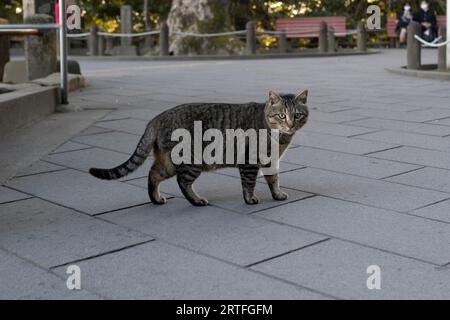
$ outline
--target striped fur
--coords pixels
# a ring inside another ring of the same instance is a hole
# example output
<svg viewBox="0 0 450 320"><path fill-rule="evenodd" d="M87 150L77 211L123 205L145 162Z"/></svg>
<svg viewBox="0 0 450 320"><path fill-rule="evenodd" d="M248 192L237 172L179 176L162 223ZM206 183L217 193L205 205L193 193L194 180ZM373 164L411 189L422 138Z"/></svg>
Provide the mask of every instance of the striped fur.
<svg viewBox="0 0 450 320"><path fill-rule="evenodd" d="M133 172L140 166L144 163L146 159L149 155L152 149L153 145L155 141L155 137L152 122L150 122L146 129L145 133L141 138L133 154L127 161L120 165L112 169L90 168L90 174L100 179L107 180L114 180L119 179Z"/></svg>
<svg viewBox="0 0 450 320"><path fill-rule="evenodd" d="M197 194L193 185L202 172L214 170L226 167L237 167L240 172L244 200L248 204L256 204L260 202L254 192L257 177L261 164L240 164L236 163L216 164L184 164L176 165L172 162L171 151L179 143L170 139L175 129L186 129L194 137L194 122L201 121L204 133L208 128L218 129L224 136L227 129L257 130L264 129L276 129L280 130L279 143L279 154L282 155L287 149L292 140L294 134L305 125L309 114L306 104L307 96L307 90L298 95L281 95L270 91L268 101L264 103L230 104L222 103L195 103L181 105L168 110L158 115L149 123L132 156L124 163L112 169L91 168L89 173L98 178L108 180L119 179L131 173L144 163L145 159L153 152L154 161L148 176L148 191L149 197L154 204L164 204L167 200L160 194L159 187L161 182L177 175L177 182L184 196L193 206L206 206L209 202ZM278 175L265 176L274 200L287 200L287 194L280 190ZM234 160L237 156L236 147ZM226 148L222 153L226 155ZM208 143L203 141L205 147Z"/></svg>

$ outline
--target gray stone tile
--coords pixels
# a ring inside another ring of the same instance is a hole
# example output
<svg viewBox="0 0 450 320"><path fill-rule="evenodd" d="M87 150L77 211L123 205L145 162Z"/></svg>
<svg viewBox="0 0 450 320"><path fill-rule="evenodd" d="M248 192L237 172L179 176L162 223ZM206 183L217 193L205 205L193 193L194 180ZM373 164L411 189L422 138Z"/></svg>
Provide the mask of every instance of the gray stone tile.
<svg viewBox="0 0 450 320"><path fill-rule="evenodd" d="M450 135L450 127L441 125L424 123L408 122L404 121L383 119L379 119L369 118L371 119L366 119L349 122L345 123L348 125L354 125L360 127L375 128L389 130L410 132L411 133L426 134L424 135L443 136Z"/></svg>
<svg viewBox="0 0 450 320"><path fill-rule="evenodd" d="M66 278L61 278L18 257L5 251L0 249L0 299L5 300L44 300L77 299L99 299L99 297L84 290L68 290L66 284Z"/></svg>
<svg viewBox="0 0 450 320"><path fill-rule="evenodd" d="M119 119L121 120L110 121L106 121L97 123L96 126L102 128L118 131L124 132L136 135L142 136L149 121L134 119Z"/></svg>
<svg viewBox="0 0 450 320"><path fill-rule="evenodd" d="M89 145L111 150L116 151L122 152L128 154L132 154L135 150L139 141L140 137L135 135L121 132L109 132L107 133L77 137L76 137L71 140Z"/></svg>
<svg viewBox="0 0 450 320"><path fill-rule="evenodd" d="M337 112L335 113L323 112L316 110L311 110L309 117L310 120L320 121L324 122L339 123L347 121L351 121L358 120L364 118L365 118L365 116L355 115L349 114L349 111Z"/></svg>
<svg viewBox="0 0 450 320"><path fill-rule="evenodd" d="M130 117L123 114L119 114L113 113L116 111L113 111L97 121L96 124L103 122L119 120L123 119L127 119ZM109 131L110 130L105 130L105 132Z"/></svg>
<svg viewBox="0 0 450 320"><path fill-rule="evenodd" d="M309 109L313 110L317 110L323 112L336 112L352 109L355 107L343 105L339 105L332 103L326 103L311 101L309 101L309 104L314 106L314 107Z"/></svg>
<svg viewBox="0 0 450 320"><path fill-rule="evenodd" d="M411 147L401 147L394 149L370 154L370 157L399 161L415 164L427 166L437 167L446 169L450 169L450 153L433 150L428 150Z"/></svg>
<svg viewBox="0 0 450 320"><path fill-rule="evenodd" d="M103 215L102 218L112 222L172 243L244 266L305 246L324 239L325 237L256 218L231 212L214 207L198 208L192 206L183 199L172 199L169 204L161 206L142 206L123 210Z"/></svg>
<svg viewBox="0 0 450 320"><path fill-rule="evenodd" d="M28 167L22 170L16 174L16 177L19 177L29 175L42 173L56 171L65 169L64 167L60 166L44 161L38 160L40 161L35 162Z"/></svg>
<svg viewBox="0 0 450 320"><path fill-rule="evenodd" d="M383 181L337 173L310 168L307 168L286 173L281 174L281 185L287 187L315 194L323 195L377 207L382 208L400 211L408 211L414 209L448 198L448 194L436 191L432 191Z"/></svg>
<svg viewBox="0 0 450 320"><path fill-rule="evenodd" d="M285 279L316 290L324 290L330 294L345 299L450 299L450 268L441 268L428 264L376 250L336 240L331 240L266 262L252 267L259 271ZM371 276L367 272L367 268L373 265L379 266L381 271L381 290L368 290L367 285L367 279Z"/></svg>
<svg viewBox="0 0 450 320"><path fill-rule="evenodd" d="M96 179L88 174L69 169L61 171L17 178L8 181L7 185L19 190L32 194L44 199L90 214L97 214L105 212L124 208L149 202L147 191L143 189L131 185L116 181L107 181Z"/></svg>
<svg viewBox="0 0 450 320"><path fill-rule="evenodd" d="M1 247L7 250L47 268L86 258L153 239L141 233L80 214L69 209L58 206L39 199L30 199L0 206L0 239Z"/></svg>
<svg viewBox="0 0 450 320"><path fill-rule="evenodd" d="M0 204L3 203L20 200L30 198L31 196L2 186L0 186Z"/></svg>
<svg viewBox="0 0 450 320"><path fill-rule="evenodd" d="M123 110L118 110L111 113L110 116L113 117L113 116L118 117L127 117L142 120L147 122L162 112L162 111L149 108L135 108L131 109ZM153 102L149 104L153 105Z"/></svg>
<svg viewBox="0 0 450 320"><path fill-rule="evenodd" d="M397 146L396 144L376 141L365 141L360 139L354 138L341 137L333 135L315 133L302 131L302 132L296 134L293 140L293 144L304 146L317 148L340 152L360 155L373 152L389 149Z"/></svg>
<svg viewBox="0 0 450 320"><path fill-rule="evenodd" d="M228 176L211 173L203 173L194 184L195 189L199 195L208 199L209 203L216 206L236 212L250 213L265 209L282 205L290 201L295 201L312 195L305 192L294 190L285 190L289 195L289 199L285 201L276 201L272 199L268 186L265 182L257 183L255 193L260 198L260 203L256 205L249 205L245 204L242 194L242 188L240 179ZM161 183L160 187L161 192L181 198L185 199L180 190L175 177ZM147 188L147 178L143 178L129 181L127 183L145 188ZM169 200L168 205L171 205Z"/></svg>
<svg viewBox="0 0 450 320"><path fill-rule="evenodd" d="M111 130L98 127L94 126L92 126L84 130L75 136L81 136L92 135L102 133L110 132Z"/></svg>
<svg viewBox="0 0 450 320"><path fill-rule="evenodd" d="M401 175L386 179L388 181L396 182L414 186L422 187L446 192L450 192L450 172L449 170L433 168L422 168L424 169L417 170L413 172L407 173Z"/></svg>
<svg viewBox="0 0 450 320"><path fill-rule="evenodd" d="M441 265L450 262L450 224L427 220L419 217L415 217L391 211L369 207L354 203L319 196L285 205L279 210L269 209L256 214L273 220L342 239L354 241L362 244Z"/></svg>
<svg viewBox="0 0 450 320"><path fill-rule="evenodd" d="M285 161L280 161L279 173L287 172L304 168L305 167L300 165L284 162ZM238 168L222 168L214 172L216 174L231 176L240 179L240 174ZM260 174L259 179L263 179L263 177L260 172ZM291 151L286 151L289 152Z"/></svg>
<svg viewBox="0 0 450 320"><path fill-rule="evenodd" d="M449 126L450 126L450 117L442 119L434 120L429 121L429 123L442 125Z"/></svg>
<svg viewBox="0 0 450 320"><path fill-rule="evenodd" d="M59 153L71 151L80 150L91 148L91 146L84 144L79 143L71 141L69 141L67 142L53 151L52 153Z"/></svg>
<svg viewBox="0 0 450 320"><path fill-rule="evenodd" d="M130 97L117 94L91 93L93 94L83 94L80 98L85 101L97 103L103 103L109 107L110 108L116 105L125 105L132 106L134 102L143 100L141 99L143 98L138 96L134 97Z"/></svg>
<svg viewBox="0 0 450 320"><path fill-rule="evenodd" d="M390 161L370 158L357 155L353 155L318 149L306 147L299 147L288 151L283 158L284 161L306 166L334 171L373 178L380 178L387 177L419 168L420 166L406 164Z"/></svg>
<svg viewBox="0 0 450 320"><path fill-rule="evenodd" d="M304 131L309 132L313 132L341 136L346 137L372 132L373 132L377 129L366 128L357 126L352 126L340 124L330 123L319 121L310 120L304 127Z"/></svg>
<svg viewBox="0 0 450 320"><path fill-rule="evenodd" d="M119 86L108 88L97 88L97 86L96 86L90 90L85 90L85 94L106 94L122 96L129 97L133 97L137 96L148 95L148 90L137 88L132 88L123 86Z"/></svg>
<svg viewBox="0 0 450 320"><path fill-rule="evenodd" d="M94 291L108 298L117 299L260 299L322 299L326 297L274 279L185 250L158 241L154 241L109 255L107 255L78 263L83 273L83 277L86 288ZM63 274L64 269L55 269L58 273Z"/></svg>
<svg viewBox="0 0 450 320"><path fill-rule="evenodd" d="M156 113L160 113L167 110L184 103L195 102L199 101L199 99L190 98L189 100L187 96L185 96L174 99L166 97L166 99L156 99L153 95L147 96L142 96L143 100L134 101L127 105L132 107L137 110L147 109L149 112L152 111ZM148 114L145 118L151 117ZM138 118L136 114L133 118ZM200 100L205 101L205 99L203 98Z"/></svg>
<svg viewBox="0 0 450 320"><path fill-rule="evenodd" d="M423 208L411 211L412 214L428 218L435 219L446 222L450 223L450 200L446 200Z"/></svg>
<svg viewBox="0 0 450 320"><path fill-rule="evenodd" d="M123 163L129 159L129 155L104 149L94 148L90 149L58 154L50 154L44 158L46 161L70 168L80 170L85 172L89 172L89 169L93 167L102 168L113 168ZM151 157L135 171L120 179L122 181L140 178L147 177L151 166L154 163Z"/></svg>
<svg viewBox="0 0 450 320"><path fill-rule="evenodd" d="M339 102L336 103L336 107L340 105L348 107L369 109L373 109L380 110L385 112L395 110L396 112L411 111L419 110L422 108L408 103L404 103L405 101L409 101L410 97L406 99L402 103L398 103L396 99L391 96L389 97L383 96L379 96L375 98L370 98L377 101L370 101L366 99L362 99L358 100L353 98L348 102L345 103Z"/></svg>
<svg viewBox="0 0 450 320"><path fill-rule="evenodd" d="M45 157L44 160L62 166L88 172L90 168L94 167L99 168L112 168L117 166L129 159L129 155L117 152L93 147L92 149L75 151L67 153L51 154Z"/></svg>
<svg viewBox="0 0 450 320"><path fill-rule="evenodd" d="M385 142L388 143L393 143L399 145L409 146L444 151L450 151L450 139L439 137L419 134L404 132L399 132L386 130L378 132L360 135L356 138L365 140Z"/></svg>
<svg viewBox="0 0 450 320"><path fill-rule="evenodd" d="M440 119L446 117L450 117L450 110L446 109L431 108L418 110L414 111L407 111L387 110L368 108L359 108L350 110L339 112L342 116L362 116L396 120L416 122L425 122L433 120Z"/></svg>

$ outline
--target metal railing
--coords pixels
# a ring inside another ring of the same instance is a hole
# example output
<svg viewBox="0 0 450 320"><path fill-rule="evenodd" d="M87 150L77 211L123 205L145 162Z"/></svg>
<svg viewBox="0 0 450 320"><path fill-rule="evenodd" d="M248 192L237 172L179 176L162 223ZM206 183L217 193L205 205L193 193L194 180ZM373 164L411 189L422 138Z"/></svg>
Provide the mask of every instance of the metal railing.
<svg viewBox="0 0 450 320"><path fill-rule="evenodd" d="M425 46L429 47L438 48L444 46L445 46L448 44L450 44L450 40L448 40L444 42L438 42L443 38L441 37L436 38L433 42L429 42L423 39L419 36L418 35L414 35L414 38L417 40Z"/></svg>
<svg viewBox="0 0 450 320"><path fill-rule="evenodd" d="M67 59L67 36L66 19L60 19L60 24L54 24L0 24L0 35L8 35L12 34L19 35L31 35L38 34L42 30L59 30L59 44L60 74L60 104L68 104L68 92ZM65 0L60 0L59 9L59 17L65 17Z"/></svg>

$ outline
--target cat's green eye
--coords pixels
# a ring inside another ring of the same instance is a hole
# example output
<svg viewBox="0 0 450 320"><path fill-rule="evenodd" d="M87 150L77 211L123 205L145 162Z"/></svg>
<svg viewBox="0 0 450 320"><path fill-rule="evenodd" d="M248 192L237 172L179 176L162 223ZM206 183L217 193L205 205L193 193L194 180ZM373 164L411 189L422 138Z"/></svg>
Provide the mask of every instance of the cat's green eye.
<svg viewBox="0 0 450 320"><path fill-rule="evenodd" d="M294 117L296 118L294 119L298 119L303 118L303 114L299 113L295 113Z"/></svg>
<svg viewBox="0 0 450 320"><path fill-rule="evenodd" d="M284 114L278 114L278 117L281 119L285 119L286 117L286 115Z"/></svg>

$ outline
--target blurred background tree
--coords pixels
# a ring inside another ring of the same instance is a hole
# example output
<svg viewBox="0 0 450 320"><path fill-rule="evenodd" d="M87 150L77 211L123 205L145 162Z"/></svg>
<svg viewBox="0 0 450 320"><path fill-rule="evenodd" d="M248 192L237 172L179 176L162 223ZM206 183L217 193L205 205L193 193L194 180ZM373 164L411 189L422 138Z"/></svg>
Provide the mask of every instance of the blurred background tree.
<svg viewBox="0 0 450 320"><path fill-rule="evenodd" d="M347 17L350 29L355 27L357 21L366 17L366 9L371 4L376 4L381 7L384 20L387 12L394 12L401 7L404 0L305 0L300 1L296 0L271 1L267 0L230 0L230 9L229 14L233 21L236 30L244 29L247 21L255 20L260 28L269 29L273 28L275 22L278 17L313 16L319 16L338 15ZM96 23L108 31L114 31L118 29L120 17L120 6L127 4L132 5L135 16L135 30L139 31L144 29L144 17L143 12L144 0L79 0L81 4L84 28L88 28L90 24ZM171 0L148 0L148 10L150 26L156 28L161 20L165 20L170 12ZM20 22L22 18L22 0L1 0L0 11L0 17L4 17L13 22ZM431 7L439 14L445 14L446 0L430 0ZM410 1L416 10L419 6L420 0Z"/></svg>

